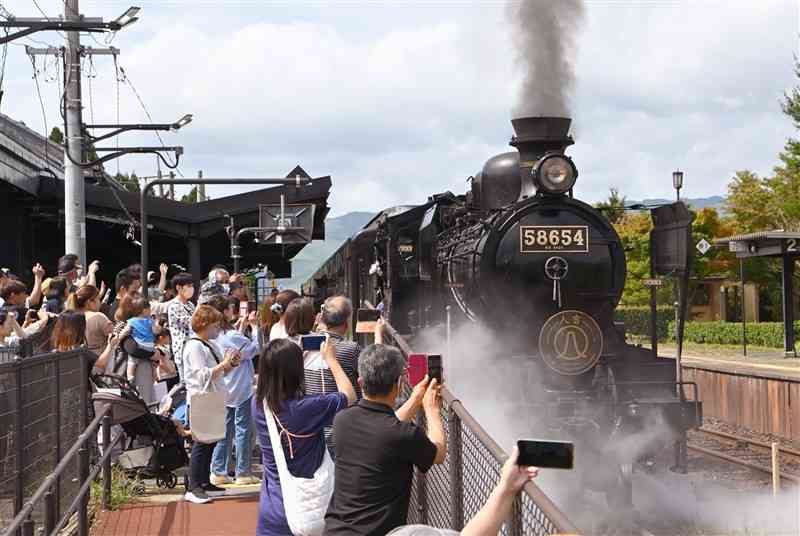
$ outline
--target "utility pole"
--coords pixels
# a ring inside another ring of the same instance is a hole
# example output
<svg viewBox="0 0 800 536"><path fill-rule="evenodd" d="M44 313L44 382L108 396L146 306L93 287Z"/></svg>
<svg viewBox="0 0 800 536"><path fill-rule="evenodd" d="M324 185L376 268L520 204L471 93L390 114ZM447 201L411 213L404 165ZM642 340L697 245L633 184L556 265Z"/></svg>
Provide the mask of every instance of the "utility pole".
<svg viewBox="0 0 800 536"><path fill-rule="evenodd" d="M65 91L66 122L67 128L65 144L64 177L65 253L77 254L82 265L87 266L86 249L85 198L83 172L78 163L83 163L83 136L81 96L80 39L78 31L66 31L66 40L65 61L67 65ZM80 22L78 0L65 0L65 21Z"/></svg>
<svg viewBox="0 0 800 536"><path fill-rule="evenodd" d="M197 186L197 192L196 201L199 203L205 201L205 184L201 182ZM203 171L199 169L198 174L198 179L202 180L203 176Z"/></svg>

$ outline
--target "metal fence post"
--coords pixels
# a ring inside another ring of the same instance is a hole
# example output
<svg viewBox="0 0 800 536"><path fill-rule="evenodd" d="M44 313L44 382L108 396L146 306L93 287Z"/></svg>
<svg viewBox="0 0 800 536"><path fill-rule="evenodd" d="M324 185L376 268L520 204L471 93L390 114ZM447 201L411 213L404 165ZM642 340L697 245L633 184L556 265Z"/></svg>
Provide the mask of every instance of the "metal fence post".
<svg viewBox="0 0 800 536"><path fill-rule="evenodd" d="M111 485L112 481L111 472L111 458L109 455L104 462L102 471L103 477L102 508L104 510L108 509L111 499ZM102 439L103 456L110 449L111 439L111 415L104 415L102 422L102 428L103 440Z"/></svg>
<svg viewBox="0 0 800 536"><path fill-rule="evenodd" d="M88 536L89 531L88 522L88 496L91 492L90 491L80 499L77 510L78 530L78 536ZM79 482L83 483L87 481L89 476L89 452L84 442L78 452L78 473Z"/></svg>
<svg viewBox="0 0 800 536"><path fill-rule="evenodd" d="M89 373L90 373L88 360L86 352L81 352L80 358L81 380L80 411L80 415L81 419L80 424L80 429L84 430L88 427L89 419L88 405L89 401L88 395L89 391Z"/></svg>
<svg viewBox="0 0 800 536"><path fill-rule="evenodd" d="M462 530L464 524L463 501L464 490L463 487L463 473L462 438L461 421L455 410L456 401L450 404L448 427L449 427L448 452L450 457L449 468L450 473L451 505L452 518L451 523L451 529L458 531Z"/></svg>
<svg viewBox="0 0 800 536"><path fill-rule="evenodd" d="M54 377L55 401L53 410L54 420L54 426L56 438L55 445L55 460L54 469L61 459L61 412L62 394L60 373L61 369L60 365L61 359L54 359ZM55 486L56 506L56 517L60 512L61 480L60 475L56 480Z"/></svg>
<svg viewBox="0 0 800 536"><path fill-rule="evenodd" d="M428 516L427 487L427 474L417 471L418 483L418 506L420 510L420 524L428 524ZM424 417L421 413L416 416L416 425L424 429L425 424Z"/></svg>
<svg viewBox="0 0 800 536"><path fill-rule="evenodd" d="M23 457L24 453L23 442L23 417L22 413L23 403L22 374L22 359L18 357L14 360L15 366L15 380L16 384L15 403L15 430L14 437L16 478L15 481L15 495L14 514L17 515L22 509L23 505L24 483L24 476L23 471L24 467Z"/></svg>
<svg viewBox="0 0 800 536"><path fill-rule="evenodd" d="M21 527L22 536L33 536L34 532L35 524L33 520L30 515L26 519L22 524L22 529Z"/></svg>
<svg viewBox="0 0 800 536"><path fill-rule="evenodd" d="M523 536L523 530L522 507L521 495L518 493L514 500L512 508L512 513L508 528L509 528L509 536Z"/></svg>
<svg viewBox="0 0 800 536"><path fill-rule="evenodd" d="M44 499L44 534L49 536L55 528L57 521L57 513L58 495L54 494L52 488L46 492Z"/></svg>

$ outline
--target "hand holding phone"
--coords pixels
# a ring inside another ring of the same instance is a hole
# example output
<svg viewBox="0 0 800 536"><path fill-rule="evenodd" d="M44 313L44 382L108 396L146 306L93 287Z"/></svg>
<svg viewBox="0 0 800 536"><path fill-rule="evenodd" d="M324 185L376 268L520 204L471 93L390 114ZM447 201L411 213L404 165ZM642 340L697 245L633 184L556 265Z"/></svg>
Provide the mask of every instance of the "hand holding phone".
<svg viewBox="0 0 800 536"><path fill-rule="evenodd" d="M323 335L302 335L301 338L301 347L303 351L320 351L323 341L327 338Z"/></svg>
<svg viewBox="0 0 800 536"><path fill-rule="evenodd" d="M506 461L501 470L501 479L498 487L503 490L507 491L509 495L514 496L522 490L527 483L535 478L538 474L538 467L518 465L518 460L520 452L519 447L514 447L510 457Z"/></svg>
<svg viewBox="0 0 800 536"><path fill-rule="evenodd" d="M517 461L517 465L522 466L531 466L541 468L566 469L573 469L574 465L574 446L572 442L528 440L518 440L517 447L519 451L519 455Z"/></svg>
<svg viewBox="0 0 800 536"><path fill-rule="evenodd" d="M357 314L356 333L374 333L377 325L377 322L380 316L380 312L376 309L358 309Z"/></svg>
<svg viewBox="0 0 800 536"><path fill-rule="evenodd" d="M427 357L427 373L430 379L432 380L436 379L438 384L443 384L442 356L438 354L429 354Z"/></svg>

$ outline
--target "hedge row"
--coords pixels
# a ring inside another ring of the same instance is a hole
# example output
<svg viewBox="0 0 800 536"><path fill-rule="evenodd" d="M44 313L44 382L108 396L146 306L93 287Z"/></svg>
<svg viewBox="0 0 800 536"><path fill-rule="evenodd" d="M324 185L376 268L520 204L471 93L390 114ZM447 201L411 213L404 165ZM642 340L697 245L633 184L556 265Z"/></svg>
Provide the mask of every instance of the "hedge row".
<svg viewBox="0 0 800 536"><path fill-rule="evenodd" d="M702 344L738 345L742 343L742 324L730 322L687 322L685 326L684 341ZM782 348L784 344L783 337L783 322L762 322L760 323L746 323L747 342L751 345L774 348ZM800 337L800 321L794 323L795 338ZM670 334L674 334L675 324L672 320L668 327Z"/></svg>
<svg viewBox="0 0 800 536"><path fill-rule="evenodd" d="M616 309L615 321L624 322L627 334L638 336L649 336L650 332L650 306L621 306ZM670 321L674 320L674 308L670 306L659 306L657 309L657 331L659 340L667 340L670 336L669 325Z"/></svg>

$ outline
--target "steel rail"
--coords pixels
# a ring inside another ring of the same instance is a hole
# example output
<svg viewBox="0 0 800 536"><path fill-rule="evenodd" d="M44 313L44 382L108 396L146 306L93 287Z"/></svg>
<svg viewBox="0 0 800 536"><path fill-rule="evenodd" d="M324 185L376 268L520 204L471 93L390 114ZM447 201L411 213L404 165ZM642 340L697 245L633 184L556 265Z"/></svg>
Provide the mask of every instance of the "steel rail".
<svg viewBox="0 0 800 536"><path fill-rule="evenodd" d="M721 431L713 430L702 427L698 429L700 432L746 443L766 448L771 450L771 444L757 440L751 439ZM800 458L800 451L778 445L779 451L792 456Z"/></svg>
<svg viewBox="0 0 800 536"><path fill-rule="evenodd" d="M762 465L737 458L736 456L705 447L695 445L688 443L687 448L707 455L731 462L735 464L762 472L768 474L772 475L772 469ZM781 472L780 477L800 485L800 476ZM747 440L733 436L733 438L747 442ZM701 429L700 432L706 432Z"/></svg>

